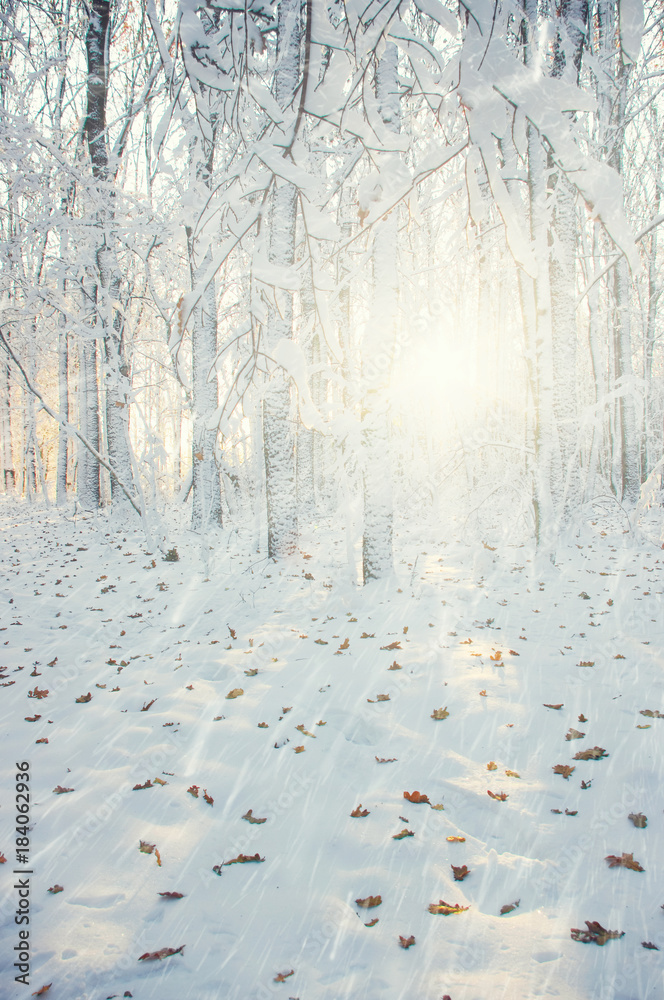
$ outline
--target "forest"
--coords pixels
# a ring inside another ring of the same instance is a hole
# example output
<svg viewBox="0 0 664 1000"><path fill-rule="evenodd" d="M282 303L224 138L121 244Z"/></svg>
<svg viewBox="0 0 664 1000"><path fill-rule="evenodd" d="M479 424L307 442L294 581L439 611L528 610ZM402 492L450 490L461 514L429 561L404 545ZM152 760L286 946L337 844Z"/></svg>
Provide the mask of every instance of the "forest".
<svg viewBox="0 0 664 1000"><path fill-rule="evenodd" d="M450 520L472 534L527 539L554 553L558 536L598 500L629 518L661 500L663 433L661 291L663 14L658 3L624 0L470 1L453 8L438 0L229 2L6 2L2 17L0 86L1 432L3 487L35 503L133 509L151 536L162 538L170 515L202 537L224 528L250 531L256 549L278 559L297 551L301 532L322 520L346 537L347 569L360 582L390 574L406 522Z"/></svg>
<svg viewBox="0 0 664 1000"><path fill-rule="evenodd" d="M653 0L0 0L0 738L0 994L8 1000L111 1000L662 1000L664 830L662 660L664 644L664 348L662 312L664 149L664 4Z"/></svg>

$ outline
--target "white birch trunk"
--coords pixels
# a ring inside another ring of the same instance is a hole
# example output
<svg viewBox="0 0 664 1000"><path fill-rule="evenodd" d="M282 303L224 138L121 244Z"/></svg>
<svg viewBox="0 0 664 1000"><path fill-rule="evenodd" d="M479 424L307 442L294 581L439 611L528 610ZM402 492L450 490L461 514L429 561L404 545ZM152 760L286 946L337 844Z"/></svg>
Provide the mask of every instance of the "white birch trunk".
<svg viewBox="0 0 664 1000"><path fill-rule="evenodd" d="M291 413L291 392L290 379L282 368L276 368L269 377L263 400L263 448L265 468L268 539L268 557L279 558L295 553L298 542L298 525L296 495L296 471L294 422ZM277 67L275 73L275 97L281 108L286 109L293 103L300 78L300 47L302 32L300 0L281 0L278 11ZM268 215L269 234L268 257L271 263L288 268L293 267L296 223L297 191L292 184L275 177ZM270 305L264 337L267 354L283 338L291 338L293 334L293 309L291 293L285 290L276 290L280 297L279 308Z"/></svg>
<svg viewBox="0 0 664 1000"><path fill-rule="evenodd" d="M192 335L192 416L193 424L192 447L192 529L203 532L209 526L222 524L222 512L220 478L215 456L217 428L208 424L218 406L218 386L215 364L217 349L217 316L216 281L212 278L203 293L194 313ZM194 265L194 251L189 233L190 257L192 264L192 288L196 285L212 264L212 252L209 247L199 266Z"/></svg>
<svg viewBox="0 0 664 1000"><path fill-rule="evenodd" d="M364 582L385 577L393 571L393 509L389 402L388 391L393 360L397 324L398 298L397 245L398 240L397 209L376 225L373 252L373 286L371 312L366 325L362 346L362 455L364 518L363 541L363 572ZM376 71L376 95L381 116L387 128L394 132L399 132L400 115L397 47L391 42L386 45Z"/></svg>
<svg viewBox="0 0 664 1000"><path fill-rule="evenodd" d="M82 434L94 449L99 452L100 437L98 387L98 373L96 351L96 341L90 338L81 341L79 345L79 422ZM79 444L78 453L77 492L80 505L84 510L94 510L100 506L100 465L87 449Z"/></svg>

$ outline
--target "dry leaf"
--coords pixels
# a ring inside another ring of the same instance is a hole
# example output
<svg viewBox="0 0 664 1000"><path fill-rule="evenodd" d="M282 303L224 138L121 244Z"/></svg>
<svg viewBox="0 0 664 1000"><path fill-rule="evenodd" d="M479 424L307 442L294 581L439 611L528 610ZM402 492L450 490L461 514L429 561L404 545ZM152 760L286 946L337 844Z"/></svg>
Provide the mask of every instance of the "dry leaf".
<svg viewBox="0 0 664 1000"><path fill-rule="evenodd" d="M245 675L249 677L258 675L258 669L256 668L252 668L250 669L244 670Z"/></svg>
<svg viewBox="0 0 664 1000"><path fill-rule="evenodd" d="M397 834L392 836L392 839L399 840L409 837L414 837L414 832L404 828L404 829Z"/></svg>
<svg viewBox="0 0 664 1000"><path fill-rule="evenodd" d="M420 792L416 790L411 793L404 791L403 793L403 797L412 803L416 804L423 803L431 804L429 799L427 795Z"/></svg>
<svg viewBox="0 0 664 1000"><path fill-rule="evenodd" d="M446 838L447 842L454 843L464 843L466 839L465 837L457 836L448 836Z"/></svg>
<svg viewBox="0 0 664 1000"><path fill-rule="evenodd" d="M214 799L208 794L206 789L204 789L203 799L211 806L214 804Z"/></svg>
<svg viewBox="0 0 664 1000"><path fill-rule="evenodd" d="M503 905L500 910L500 915L504 915L512 911L517 908L520 904L520 900L517 900L512 903Z"/></svg>
<svg viewBox="0 0 664 1000"><path fill-rule="evenodd" d="M641 942L643 948L651 950L660 950L658 946L651 942L648 942L645 941Z"/></svg>
<svg viewBox="0 0 664 1000"><path fill-rule="evenodd" d="M642 829L647 827L647 818L644 814L640 813L635 814L631 813L628 817L632 822L635 827Z"/></svg>
<svg viewBox="0 0 664 1000"><path fill-rule="evenodd" d="M179 899L184 897L184 894L176 891L166 891L164 892L160 892L158 893L161 897L171 899Z"/></svg>
<svg viewBox="0 0 664 1000"><path fill-rule="evenodd" d="M399 944L401 948L407 949L416 943L415 941L415 937L412 935L407 938L403 936L399 935Z"/></svg>
<svg viewBox="0 0 664 1000"><path fill-rule="evenodd" d="M295 753L300 753L305 752L305 748L304 745L300 745L295 747L294 750Z"/></svg>
<svg viewBox="0 0 664 1000"><path fill-rule="evenodd" d="M471 873L466 865L461 866L457 866L451 865L455 881L462 881Z"/></svg>
<svg viewBox="0 0 664 1000"><path fill-rule="evenodd" d="M610 868L619 867L624 867L635 871L642 872L646 870L637 862L633 858L633 854L623 852L622 856L608 855L605 859L608 863Z"/></svg>
<svg viewBox="0 0 664 1000"><path fill-rule="evenodd" d="M434 709L430 717L436 720L443 720L447 718L450 714L445 706L444 708Z"/></svg>
<svg viewBox="0 0 664 1000"><path fill-rule="evenodd" d="M33 690L28 692L28 697L32 698L41 699L47 697L49 693L49 689L39 689L36 685Z"/></svg>
<svg viewBox="0 0 664 1000"><path fill-rule="evenodd" d="M340 644L339 649L339 651L348 649L349 647L349 639L347 638Z"/></svg>
<svg viewBox="0 0 664 1000"><path fill-rule="evenodd" d="M592 784L592 779L591 779L587 781L582 780L580 787L585 790L586 789L590 788Z"/></svg>
<svg viewBox="0 0 664 1000"><path fill-rule="evenodd" d="M222 864L226 866L238 863L260 862L264 862L266 858L261 858L257 852L255 855L247 856L249 855L240 854L235 858L227 862L222 862Z"/></svg>
<svg viewBox="0 0 664 1000"><path fill-rule="evenodd" d="M76 698L75 701L77 703L85 703L90 702L92 698L92 695L89 691L87 694Z"/></svg>
<svg viewBox="0 0 664 1000"><path fill-rule="evenodd" d="M576 739L580 739L584 737L585 733L577 730L571 727L565 736L566 741L570 741Z"/></svg>
<svg viewBox="0 0 664 1000"><path fill-rule="evenodd" d="M155 858L157 863L160 868L162 864L161 862L161 858L159 850L155 847Z"/></svg>
<svg viewBox="0 0 664 1000"><path fill-rule="evenodd" d="M392 671L401 670L402 666L395 660L388 668L388 670Z"/></svg>
<svg viewBox="0 0 664 1000"><path fill-rule="evenodd" d="M379 918L373 918L371 921L363 923L365 927L372 927L376 925L379 921Z"/></svg>
<svg viewBox="0 0 664 1000"><path fill-rule="evenodd" d="M153 787L152 782L149 778L144 784L136 784L132 790L140 790L149 788Z"/></svg>
<svg viewBox="0 0 664 1000"><path fill-rule="evenodd" d="M328 644L328 642L319 638L320 639L315 640L315 643L318 644L324 645Z"/></svg>
<svg viewBox="0 0 664 1000"><path fill-rule="evenodd" d="M575 928L571 928L571 938L582 943L595 943L601 946L605 944L607 940L621 938L625 932L612 931L605 929L598 921L585 921L587 930Z"/></svg>
<svg viewBox="0 0 664 1000"><path fill-rule="evenodd" d="M138 960L143 961L160 960L166 957L169 957L179 953L182 953L185 945L183 945L176 949L170 948L163 948L155 952L147 952L140 956Z"/></svg>
<svg viewBox="0 0 664 1000"><path fill-rule="evenodd" d="M187 790L187 792L191 794L194 797L198 797L199 793L199 786L195 785L191 785Z"/></svg>
<svg viewBox="0 0 664 1000"><path fill-rule="evenodd" d="M485 689L484 689L479 692L479 694L480 696L487 697L487 693Z"/></svg>
<svg viewBox="0 0 664 1000"><path fill-rule="evenodd" d="M566 765L562 764L557 764L552 769L555 774L561 774L566 781L575 770L575 766Z"/></svg>
<svg viewBox="0 0 664 1000"><path fill-rule="evenodd" d="M52 887L51 887L47 890L49 893L56 894L63 891L63 886L59 885L60 884L56 884Z"/></svg>
<svg viewBox="0 0 664 1000"><path fill-rule="evenodd" d="M151 854L155 851L156 845L145 842L141 840L139 843L139 849L142 853Z"/></svg>
<svg viewBox="0 0 664 1000"><path fill-rule="evenodd" d="M36 741L36 744L48 744L49 741L48 738L43 737L45 738L41 738Z"/></svg>
<svg viewBox="0 0 664 1000"><path fill-rule="evenodd" d="M363 899L356 899L355 902L359 907L364 908L371 908L376 907L382 903L382 898L380 894L376 896L370 896Z"/></svg>
<svg viewBox="0 0 664 1000"><path fill-rule="evenodd" d="M242 818L250 823L255 824L262 824L266 822L266 818L260 818L254 817L252 813L252 809L249 809L246 814L243 815Z"/></svg>
<svg viewBox="0 0 664 1000"><path fill-rule="evenodd" d="M499 767L498 766L495 762L491 761L486 765L487 770L491 771L495 770Z"/></svg>
<svg viewBox="0 0 664 1000"><path fill-rule="evenodd" d="M587 749L576 754L573 759L580 760L597 760L609 756L603 748L595 746L594 748Z"/></svg>
<svg viewBox="0 0 664 1000"><path fill-rule="evenodd" d="M469 906L462 906L459 904L452 904L439 900L438 904L433 903L429 905L428 910L431 914L448 915L461 913L469 909Z"/></svg>
<svg viewBox="0 0 664 1000"><path fill-rule="evenodd" d="M290 976L294 975L294 970L292 969L287 972L283 973L278 973L274 978L273 982L285 982Z"/></svg>
<svg viewBox="0 0 664 1000"><path fill-rule="evenodd" d="M375 759L378 763L383 763L396 762L398 758L380 758L376 756Z"/></svg>
<svg viewBox="0 0 664 1000"><path fill-rule="evenodd" d="M44 985L37 991L32 993L31 996L41 996L45 994L51 987L53 983L51 983Z"/></svg>
<svg viewBox="0 0 664 1000"><path fill-rule="evenodd" d="M152 781L156 784L160 784L158 785L164 786L168 784L169 783L157 777Z"/></svg>
<svg viewBox="0 0 664 1000"><path fill-rule="evenodd" d="M383 702L390 701L390 697L389 694L378 694L375 700L367 698L367 702L372 703Z"/></svg>
<svg viewBox="0 0 664 1000"><path fill-rule="evenodd" d="M497 800L504 801L508 798L508 794L503 792L498 793L494 793L487 789L487 793L492 799Z"/></svg>
<svg viewBox="0 0 664 1000"><path fill-rule="evenodd" d="M593 667L595 662L596 661L580 661L578 664L579 667Z"/></svg>
<svg viewBox="0 0 664 1000"><path fill-rule="evenodd" d="M502 653L501 651L497 651L496 650L495 655L490 655L489 659L495 662L498 662L502 660Z"/></svg>
<svg viewBox="0 0 664 1000"><path fill-rule="evenodd" d="M402 649L400 641L395 641L387 645L379 647L382 650L387 650L389 651L398 650Z"/></svg>
<svg viewBox="0 0 664 1000"><path fill-rule="evenodd" d="M234 688L226 695L226 699L234 699L244 694L243 689L239 688Z"/></svg>
<svg viewBox="0 0 664 1000"><path fill-rule="evenodd" d="M369 815L369 810L365 809L363 811L361 803L351 812L350 816L353 818L365 817L365 816Z"/></svg>
<svg viewBox="0 0 664 1000"><path fill-rule="evenodd" d="M52 791L57 794L62 794L74 791L74 788L68 788L57 785Z"/></svg>
<svg viewBox="0 0 664 1000"><path fill-rule="evenodd" d="M268 724L265 722L260 722L257 727L260 728L269 728Z"/></svg>
<svg viewBox="0 0 664 1000"><path fill-rule="evenodd" d="M563 708L564 703L554 704L550 704L544 703L544 707L550 708L555 710L559 710Z"/></svg>
<svg viewBox="0 0 664 1000"><path fill-rule="evenodd" d="M582 712L578 717L578 721L582 723L586 723L588 720L584 715Z"/></svg>
<svg viewBox="0 0 664 1000"><path fill-rule="evenodd" d="M516 778L520 778L520 775L516 772L512 770L506 769L505 772L506 775L512 777Z"/></svg>
<svg viewBox="0 0 664 1000"><path fill-rule="evenodd" d="M145 712L149 710L151 706L155 703L156 699L152 699L152 700L148 702L144 702L143 706L140 710L141 712Z"/></svg>

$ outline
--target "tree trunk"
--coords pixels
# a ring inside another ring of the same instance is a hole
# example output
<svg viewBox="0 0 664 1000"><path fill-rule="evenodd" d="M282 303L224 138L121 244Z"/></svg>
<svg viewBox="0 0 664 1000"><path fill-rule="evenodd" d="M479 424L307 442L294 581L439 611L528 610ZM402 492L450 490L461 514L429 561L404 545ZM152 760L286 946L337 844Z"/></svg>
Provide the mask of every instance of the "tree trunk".
<svg viewBox="0 0 664 1000"><path fill-rule="evenodd" d="M109 460L121 481L128 485L133 481L128 422L129 418L129 369L125 358L124 323L122 315L115 304L119 298L121 282L111 226L113 222L112 193L109 189L110 174L106 117L108 96L110 28L110 0L92 0L85 42L88 67L87 90L87 114L84 127L100 205L97 214L99 237L96 254L96 285L93 295L96 311L95 325L101 328L104 341L104 385L106 392L106 420ZM125 494L118 487L115 479L111 478L111 495L114 502L128 502Z"/></svg>
<svg viewBox="0 0 664 1000"><path fill-rule="evenodd" d="M220 525L222 521L222 511L219 472L215 458L216 426L207 426L218 405L218 386L215 365L217 350L217 319L216 282L213 278L207 286L195 310L192 337L192 413L193 425L192 448L192 528L197 531L204 531L208 525ZM194 251L191 231L188 237L193 288L210 266L213 253L208 249L199 267L194 264Z"/></svg>
<svg viewBox="0 0 664 1000"><path fill-rule="evenodd" d="M1 370L2 380L0 411L0 428L2 455L2 465L4 486L5 492L15 488L15 472L12 454L11 413L11 380L9 357L3 357ZM9 337L9 331L4 335Z"/></svg>
<svg viewBox="0 0 664 1000"><path fill-rule="evenodd" d="M397 270L398 218L396 209L376 225L373 252L373 286L371 312L368 318L362 345L362 452L364 519L363 542L363 582L386 577L393 571L393 508L389 401L388 392L394 355L398 308L398 275ZM400 105L398 75L398 52L395 44L388 42L376 69L376 95L381 117L387 128L396 133L400 127Z"/></svg>
<svg viewBox="0 0 664 1000"><path fill-rule="evenodd" d="M58 375L59 397L59 412L65 419L69 420L68 352L68 333L63 329L58 336ZM69 436L66 427L60 424L58 431L58 452L56 478L56 505L62 505L66 503L67 493L67 453Z"/></svg>
<svg viewBox="0 0 664 1000"><path fill-rule="evenodd" d="M270 374L263 400L263 431L268 539L268 556L276 559L296 552L298 541L298 517L296 498L296 471L294 423L291 413L291 393L290 378L280 366ZM275 74L275 98L282 109L287 109L294 101L300 78L300 46L302 34L300 0L281 0L278 10L277 67ZM275 176L268 215L269 233L268 258L270 262L284 268L292 268L294 262L297 198L297 189L289 183ZM291 293L285 289L275 289L280 303L269 305L265 334L265 350L268 355L282 338L292 339L293 333L293 306Z"/></svg>
<svg viewBox="0 0 664 1000"><path fill-rule="evenodd" d="M90 338L82 341L79 346L79 421L82 434L95 450L99 453L100 435L99 417L98 380L96 341ZM100 467L98 462L85 447L79 446L78 455L78 501L84 510L94 510L100 506Z"/></svg>

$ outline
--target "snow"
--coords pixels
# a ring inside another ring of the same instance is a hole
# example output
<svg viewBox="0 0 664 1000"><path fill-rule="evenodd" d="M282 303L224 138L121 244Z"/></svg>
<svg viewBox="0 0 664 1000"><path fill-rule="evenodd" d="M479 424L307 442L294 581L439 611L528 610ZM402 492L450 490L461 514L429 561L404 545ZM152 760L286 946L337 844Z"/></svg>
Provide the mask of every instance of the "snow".
<svg viewBox="0 0 664 1000"><path fill-rule="evenodd" d="M566 1000L653 1000L662 996L662 952L641 947L644 940L664 948L663 896L655 874L663 868L662 720L639 712L664 709L662 701L662 550L656 541L600 514L560 545L555 565L508 541L473 542L414 531L400 543L413 551L392 580L357 589L346 582L345 543L322 526L293 559L269 564L238 534L216 536L202 563L199 540L185 530L172 536L180 561L164 562L129 519L120 525L104 515L76 517L4 498L2 504L2 660L2 736L7 764L2 774L2 996L14 1000L52 982L49 999L96 1000L129 992L137 1000L292 998L303 1000L473 1000L560 997ZM14 983L14 886L13 761L31 763L31 987ZM626 934L600 947L571 940L569 930L589 920ZM646 872L607 867L606 855L632 852ZM427 907L442 900L469 907L459 915L432 915ZM155 961L138 961L145 952L184 946L183 953ZM609 754L601 760L572 760L577 751L598 746ZM362 910L354 900L381 894L381 905ZM264 861L212 867L256 852ZM141 839L157 846L162 860L138 850ZM470 876L454 882L451 866L468 865ZM627 816L645 812L649 825L638 830ZM568 780L551 770L559 763L576 767ZM430 804L405 801L415 789L428 796ZM399 935L416 937L413 948L399 948ZM570 727L584 731L584 739L564 740ZM432 720L433 709L447 707L448 718ZM46 698L28 698L35 686L49 691ZM167 784L132 790L156 777ZM501 917L500 908L518 900L520 906ZM262 825L242 819L250 808ZM367 817L349 816L360 803ZM393 840L404 827L415 836Z"/></svg>

